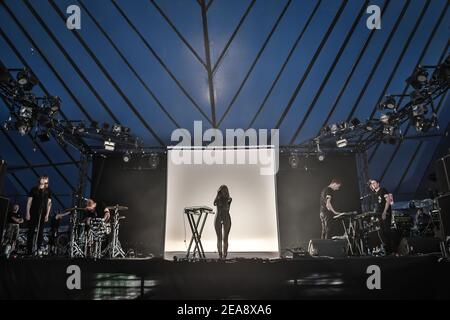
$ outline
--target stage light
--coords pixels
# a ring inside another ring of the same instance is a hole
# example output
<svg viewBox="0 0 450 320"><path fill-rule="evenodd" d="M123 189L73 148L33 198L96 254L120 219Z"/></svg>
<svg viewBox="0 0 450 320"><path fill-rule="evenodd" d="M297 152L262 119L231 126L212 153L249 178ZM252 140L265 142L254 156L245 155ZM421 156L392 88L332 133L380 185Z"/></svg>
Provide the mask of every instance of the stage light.
<svg viewBox="0 0 450 320"><path fill-rule="evenodd" d="M428 73L425 69L420 66L418 66L414 71L412 75L406 80L407 84L411 85L413 88L418 90L422 89L425 84L427 81L428 77Z"/></svg>
<svg viewBox="0 0 450 320"><path fill-rule="evenodd" d="M19 117L27 119L31 119L33 115L33 109L30 107L22 106L19 111Z"/></svg>
<svg viewBox="0 0 450 320"><path fill-rule="evenodd" d="M347 123L343 122L344 123L339 123L338 126L338 130L339 130L341 131L346 129L347 127Z"/></svg>
<svg viewBox="0 0 450 320"><path fill-rule="evenodd" d="M103 123L103 128L104 130L108 130L109 128L109 124L107 123Z"/></svg>
<svg viewBox="0 0 450 320"><path fill-rule="evenodd" d="M59 97L57 96L53 96L50 102L50 114L51 116L54 115L60 111L61 103L61 101Z"/></svg>
<svg viewBox="0 0 450 320"><path fill-rule="evenodd" d="M386 109L391 110L393 110L397 108L397 103L395 98L391 96L386 96L385 100L381 103L380 104L380 109L382 110Z"/></svg>
<svg viewBox="0 0 450 320"><path fill-rule="evenodd" d="M84 123L80 123L76 128L76 131L81 134L85 132L86 130Z"/></svg>
<svg viewBox="0 0 450 320"><path fill-rule="evenodd" d="M421 116L427 113L428 110L427 109L423 104L419 104L417 105L413 105L411 111L412 109L412 116L415 117Z"/></svg>
<svg viewBox="0 0 450 320"><path fill-rule="evenodd" d="M334 134L338 131L338 126L337 124L334 124L330 125L330 131L333 135Z"/></svg>
<svg viewBox="0 0 450 320"><path fill-rule="evenodd" d="M114 124L112 128L112 132L118 134L120 134L122 131L123 127L121 125L115 124Z"/></svg>
<svg viewBox="0 0 450 320"><path fill-rule="evenodd" d="M380 117L380 121L385 124L388 124L390 119L390 116L387 114L382 114Z"/></svg>
<svg viewBox="0 0 450 320"><path fill-rule="evenodd" d="M126 152L123 156L122 158L125 163L129 163L131 159L131 154L128 152Z"/></svg>
<svg viewBox="0 0 450 320"><path fill-rule="evenodd" d="M159 163L159 155L156 153L151 153L150 156L149 160L149 164L151 169L156 169L158 167Z"/></svg>
<svg viewBox="0 0 450 320"><path fill-rule="evenodd" d="M385 125L383 128L383 134L389 136L394 136L395 132L395 127L390 125Z"/></svg>
<svg viewBox="0 0 450 320"><path fill-rule="evenodd" d="M290 167L294 169L298 168L299 164L299 158L297 154L295 153L291 153L289 157L289 163Z"/></svg>
<svg viewBox="0 0 450 320"><path fill-rule="evenodd" d="M336 141L336 144L338 148L343 148L347 146L348 144L348 143L347 139L343 138L340 138L340 139Z"/></svg>
<svg viewBox="0 0 450 320"><path fill-rule="evenodd" d="M361 121L357 118L353 118L350 123L351 123L351 124L353 128L358 127L361 123Z"/></svg>
<svg viewBox="0 0 450 320"><path fill-rule="evenodd" d="M38 134L38 137L40 141L44 143L44 142L48 142L50 139L50 132L46 130Z"/></svg>
<svg viewBox="0 0 450 320"><path fill-rule="evenodd" d="M23 69L17 73L17 83L26 91L31 91L32 89L38 82L37 78L27 69Z"/></svg>
<svg viewBox="0 0 450 320"><path fill-rule="evenodd" d="M104 141L104 146L105 150L110 151L114 151L115 149L115 142L113 142L109 140L108 141Z"/></svg>
<svg viewBox="0 0 450 320"><path fill-rule="evenodd" d="M17 129L22 136L26 135L27 134L31 131L31 127L28 123L28 122L21 120L19 120L16 124Z"/></svg>

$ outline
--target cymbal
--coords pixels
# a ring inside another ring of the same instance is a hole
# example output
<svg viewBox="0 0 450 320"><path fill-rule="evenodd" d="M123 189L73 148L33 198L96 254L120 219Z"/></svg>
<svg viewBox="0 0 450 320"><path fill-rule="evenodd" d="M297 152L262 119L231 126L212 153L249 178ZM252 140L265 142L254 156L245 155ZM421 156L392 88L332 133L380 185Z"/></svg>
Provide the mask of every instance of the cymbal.
<svg viewBox="0 0 450 320"><path fill-rule="evenodd" d="M127 208L129 207L123 206L115 205L117 206L107 206L106 209L111 210L116 210L116 209L120 211L124 211L129 209Z"/></svg>

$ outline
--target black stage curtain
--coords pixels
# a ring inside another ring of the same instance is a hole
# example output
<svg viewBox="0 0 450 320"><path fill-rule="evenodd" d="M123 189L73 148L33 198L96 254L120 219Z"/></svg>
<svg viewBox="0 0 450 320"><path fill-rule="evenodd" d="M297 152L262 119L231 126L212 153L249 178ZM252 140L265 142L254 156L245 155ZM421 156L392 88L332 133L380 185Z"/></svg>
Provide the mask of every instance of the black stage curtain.
<svg viewBox="0 0 450 320"><path fill-rule="evenodd" d="M277 206L279 220L280 246L281 251L294 248L302 247L306 249L310 239L320 239L321 231L321 224L319 216L320 198L321 190L328 185L333 177L339 178L343 183L341 190L336 193L334 203L337 211L356 211L360 209L358 179L357 174L356 159L354 155L328 154L324 161L320 161L314 156L309 157L299 156L299 163L297 168L292 168L289 163L289 155L280 155L280 167L277 177ZM339 223L334 226L334 235L342 235L343 231Z"/></svg>
<svg viewBox="0 0 450 320"><path fill-rule="evenodd" d="M113 205L117 204L129 207L128 211L120 212L126 218L121 221L119 237L124 250L133 249L144 256L151 254L156 257L163 256L165 224L166 196L166 179L167 159L166 155L160 155L158 164L156 168L151 168L150 159L145 157L137 159L132 158L130 162L126 163L122 160L122 156L95 157L93 163L91 197L106 205Z"/></svg>

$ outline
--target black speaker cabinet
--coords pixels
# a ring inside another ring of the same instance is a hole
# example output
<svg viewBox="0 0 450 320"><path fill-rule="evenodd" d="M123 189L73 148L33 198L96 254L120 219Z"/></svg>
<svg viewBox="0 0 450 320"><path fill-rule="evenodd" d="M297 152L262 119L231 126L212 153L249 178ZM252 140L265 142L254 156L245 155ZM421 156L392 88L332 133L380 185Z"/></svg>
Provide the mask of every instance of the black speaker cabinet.
<svg viewBox="0 0 450 320"><path fill-rule="evenodd" d="M398 249L398 253L403 256L410 255L422 254L441 253L440 244L440 239L436 238L426 237L414 237L412 238L403 238L400 242Z"/></svg>
<svg viewBox="0 0 450 320"><path fill-rule="evenodd" d="M437 160L436 165L436 176L437 180L438 190L441 193L450 193L450 155L447 155Z"/></svg>
<svg viewBox="0 0 450 320"><path fill-rule="evenodd" d="M440 210L440 218L442 222L442 224L444 239L445 241L449 236L450 238L450 192L449 194L443 195L437 198L438 203Z"/></svg>
<svg viewBox="0 0 450 320"><path fill-rule="evenodd" d="M346 240L317 239L315 241L314 239L309 241L308 251L311 256L316 256L339 257L347 257L348 245Z"/></svg>
<svg viewBox="0 0 450 320"><path fill-rule="evenodd" d="M7 215L9 207L9 200L8 198L0 197L0 242L3 238L3 232L5 229L7 217Z"/></svg>
<svg viewBox="0 0 450 320"><path fill-rule="evenodd" d="M7 166L5 161L1 159L0 160L0 196L4 194L4 185L5 181L6 173Z"/></svg>

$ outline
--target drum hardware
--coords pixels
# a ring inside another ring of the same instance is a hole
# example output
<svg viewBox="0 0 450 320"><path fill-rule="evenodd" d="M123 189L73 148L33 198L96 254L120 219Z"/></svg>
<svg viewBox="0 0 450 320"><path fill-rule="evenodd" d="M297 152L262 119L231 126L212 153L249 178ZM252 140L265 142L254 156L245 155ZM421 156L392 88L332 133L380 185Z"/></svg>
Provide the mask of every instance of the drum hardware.
<svg viewBox="0 0 450 320"><path fill-rule="evenodd" d="M63 213L71 212L70 217L70 228L69 257L72 258L82 257L86 257L86 245L83 251L82 246L79 245L83 243L87 243L84 241L79 241L81 237L84 237L84 229L80 230L81 223L78 222L79 218L78 216L80 211L86 211L85 209L81 208L74 207L66 210Z"/></svg>
<svg viewBox="0 0 450 320"><path fill-rule="evenodd" d="M119 212L122 211L128 210L128 207L117 205L115 206L106 207L106 209L113 211L112 220L111 224L112 232L111 240L106 249L102 252L102 256L112 258L120 257L123 258L125 257L125 253L122 248L119 240L119 236L120 220L126 218L123 216L119 216Z"/></svg>

